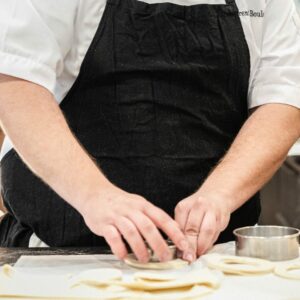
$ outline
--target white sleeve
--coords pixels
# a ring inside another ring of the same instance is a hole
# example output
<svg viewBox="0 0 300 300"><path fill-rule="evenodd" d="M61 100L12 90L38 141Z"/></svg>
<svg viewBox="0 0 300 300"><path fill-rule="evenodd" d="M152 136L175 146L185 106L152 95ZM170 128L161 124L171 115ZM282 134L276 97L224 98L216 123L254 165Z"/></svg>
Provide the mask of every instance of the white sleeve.
<svg viewBox="0 0 300 300"><path fill-rule="evenodd" d="M0 0L0 73L24 79L40 85L48 89L53 93L55 86L57 76L62 72L64 65L64 58L72 46L73 30L74 19L76 14L77 4L77 0L53 0L49 1L39 0Z"/></svg>
<svg viewBox="0 0 300 300"><path fill-rule="evenodd" d="M249 106L250 108L269 103L282 103L291 105L300 108L300 19L295 7L293 0L267 0L263 27L260 62L254 72L253 80L250 87L249 94Z"/></svg>

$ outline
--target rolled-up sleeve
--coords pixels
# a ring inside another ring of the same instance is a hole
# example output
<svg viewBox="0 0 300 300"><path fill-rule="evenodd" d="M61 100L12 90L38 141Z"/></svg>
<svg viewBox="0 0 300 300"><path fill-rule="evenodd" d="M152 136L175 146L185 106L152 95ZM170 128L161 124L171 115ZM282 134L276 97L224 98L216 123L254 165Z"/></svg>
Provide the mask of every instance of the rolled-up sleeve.
<svg viewBox="0 0 300 300"><path fill-rule="evenodd" d="M252 108L265 104L272 103L279 103L288 104L300 108L300 20L295 7L293 0L268 0L265 12L261 45L261 54L260 61L256 69L249 90L249 107Z"/></svg>
<svg viewBox="0 0 300 300"><path fill-rule="evenodd" d="M0 0L0 73L24 79L36 83L46 88L53 94L57 76L61 73L64 67L64 58L71 46L73 34L72 31L73 20L76 12L76 1L64 0L59 1L55 0L50 1L30 0Z"/></svg>

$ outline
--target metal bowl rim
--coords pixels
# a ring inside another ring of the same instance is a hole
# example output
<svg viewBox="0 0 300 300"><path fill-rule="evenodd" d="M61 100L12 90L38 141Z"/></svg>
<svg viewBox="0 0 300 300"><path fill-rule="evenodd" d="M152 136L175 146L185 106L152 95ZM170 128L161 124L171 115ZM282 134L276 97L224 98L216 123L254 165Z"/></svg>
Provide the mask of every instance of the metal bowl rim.
<svg viewBox="0 0 300 300"><path fill-rule="evenodd" d="M252 239L268 239L266 240L273 239L283 239L299 237L300 235L300 231L298 228L283 226L246 226L244 227L238 228L233 231L233 232L236 237ZM295 230L296 232L296 233L279 236L272 236L267 237L265 236L255 236L245 235L238 233L237 232L237 231L245 229L253 229L256 228L280 228L284 229Z"/></svg>

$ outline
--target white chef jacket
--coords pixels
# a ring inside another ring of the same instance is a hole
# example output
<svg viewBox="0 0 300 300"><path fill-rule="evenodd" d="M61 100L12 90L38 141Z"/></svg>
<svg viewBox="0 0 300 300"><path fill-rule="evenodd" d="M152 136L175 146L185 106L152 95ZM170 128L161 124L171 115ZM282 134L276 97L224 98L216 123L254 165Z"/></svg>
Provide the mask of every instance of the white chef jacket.
<svg viewBox="0 0 300 300"><path fill-rule="evenodd" d="M57 102L61 102L75 81L79 73L81 65L97 29L106 5L106 0L0 0L0 73L18 77L38 84L46 88L54 95ZM248 98L248 107L252 108L269 103L284 103L300 108L300 19L293 0L236 0L246 40L249 48L251 59L251 71ZM151 4L156 3L169 2L180 5L211 4L225 4L225 0L140 0ZM0 159L13 147L10 140L6 138L1 153Z"/></svg>

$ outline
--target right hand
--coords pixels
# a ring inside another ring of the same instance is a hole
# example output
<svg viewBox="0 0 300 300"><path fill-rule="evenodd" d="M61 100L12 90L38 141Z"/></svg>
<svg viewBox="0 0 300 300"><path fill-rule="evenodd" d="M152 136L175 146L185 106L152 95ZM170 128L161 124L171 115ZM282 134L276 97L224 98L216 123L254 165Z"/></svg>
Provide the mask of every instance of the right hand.
<svg viewBox="0 0 300 300"><path fill-rule="evenodd" d="M160 233L158 228L162 230L174 243L181 251L187 250L189 245L183 233L180 229L178 224L166 213L152 204L142 197L138 195L128 193L114 186L110 186L101 190L101 193L96 197L86 201L80 211L83 216L86 223L90 230L97 235L104 237L111 248L112 252L120 259L124 259L128 253L122 237L127 241L139 261L144 262L149 262L149 254L145 242L145 240L161 261L166 261L171 260L172 256L166 242Z"/></svg>

